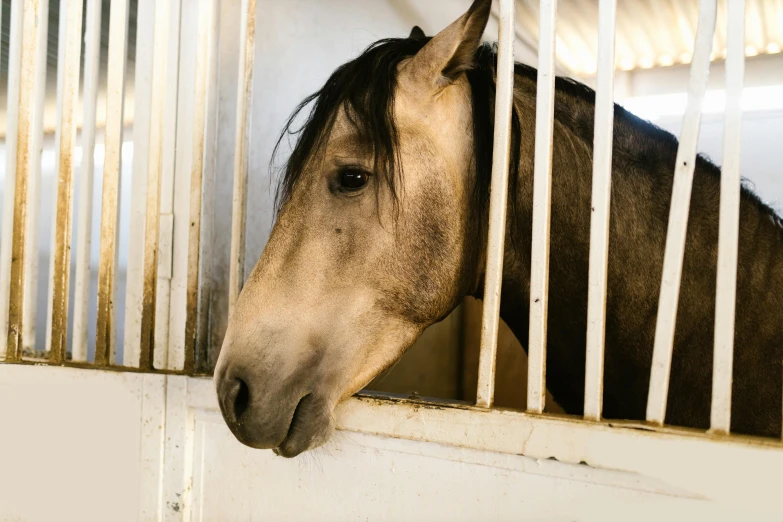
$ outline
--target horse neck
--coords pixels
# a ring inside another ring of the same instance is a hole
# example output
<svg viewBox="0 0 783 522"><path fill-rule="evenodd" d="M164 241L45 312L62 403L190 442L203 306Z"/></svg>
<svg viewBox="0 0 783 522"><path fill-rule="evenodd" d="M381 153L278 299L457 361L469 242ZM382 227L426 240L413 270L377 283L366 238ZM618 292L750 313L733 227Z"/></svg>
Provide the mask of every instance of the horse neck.
<svg viewBox="0 0 783 522"><path fill-rule="evenodd" d="M591 187L592 144L592 125L593 103L557 90L552 152L552 218L573 231L571 248L564 249L559 243L551 243L550 262L555 268L569 266L581 273L587 269L589 246L589 209L576 203L586 197L589 202ZM533 192L535 146L536 84L534 77L517 73L515 84L515 109L519 116L521 133L518 176L518 182L510 184L504 262L501 315L523 345L527 346L531 256ZM567 191L558 186L564 183L571 185Z"/></svg>

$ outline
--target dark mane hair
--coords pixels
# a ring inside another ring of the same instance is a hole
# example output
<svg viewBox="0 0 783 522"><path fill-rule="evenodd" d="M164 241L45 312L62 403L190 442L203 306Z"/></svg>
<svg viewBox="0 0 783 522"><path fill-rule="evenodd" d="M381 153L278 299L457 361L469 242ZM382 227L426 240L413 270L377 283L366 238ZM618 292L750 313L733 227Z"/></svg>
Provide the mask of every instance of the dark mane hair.
<svg viewBox="0 0 783 522"><path fill-rule="evenodd" d="M386 183L396 203L402 174L397 129L393 118L398 66L401 61L416 54L431 38L394 38L381 40L370 45L361 55L339 67L320 90L305 98L291 114L278 139L273 154L274 159L285 136L298 135L298 139L279 181L276 197L276 206L278 210L290 197L294 187L303 174L308 159L322 147L332 128L339 108L343 108L360 136L373 150L376 181ZM473 211L482 217L488 203L493 141L496 51L486 42L477 49L473 68L465 72L472 91L473 137L475 180L473 191ZM515 111L512 122L510 189L515 190L517 182L521 138L519 116ZM308 106L312 106L302 126L294 129L295 123ZM517 212L512 204L511 213Z"/></svg>
<svg viewBox="0 0 783 522"><path fill-rule="evenodd" d="M373 149L375 181L386 183L396 205L402 175L397 128L393 118L398 67L402 60L415 55L432 37L385 38L372 44L356 58L338 67L320 90L308 96L296 107L283 128L272 153L272 159L277 158L282 141L288 136L298 136L297 141L279 179L275 200L276 211L290 198L294 187L303 174L308 160L324 146L333 126L338 109L343 109L362 140ZM485 42L476 50L473 67L465 72L471 88L473 127L473 156L475 175L472 191L472 211L476 219L483 219L488 205L493 145L495 78L497 58L496 48ZM646 163L661 156L661 151L666 150L665 156L676 157L678 141L674 135L615 104L616 125L622 121L635 138L631 147L616 142L614 154L628 156L631 161ZM590 114L572 114L555 102L555 115L558 120L566 122L588 145L592 147L595 90L570 78L556 77L555 92L583 100ZM516 194L521 146L520 116L514 106L512 117L512 133L509 181L509 193ZM744 181L741 195L783 227L780 215L750 189ZM537 69L517 62L514 68L516 76L536 81ZM720 178L720 168L701 153L696 160L712 175ZM512 220L518 218L517 198L511 198L509 208ZM295 124L309 106L311 107L302 126L295 128ZM629 136L620 141L630 141Z"/></svg>

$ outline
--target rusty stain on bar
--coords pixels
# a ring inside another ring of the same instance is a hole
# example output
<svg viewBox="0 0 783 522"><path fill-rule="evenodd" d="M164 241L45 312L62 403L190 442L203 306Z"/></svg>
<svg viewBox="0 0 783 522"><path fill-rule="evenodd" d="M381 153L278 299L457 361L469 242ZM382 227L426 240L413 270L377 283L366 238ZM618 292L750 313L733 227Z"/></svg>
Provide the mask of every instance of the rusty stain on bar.
<svg viewBox="0 0 783 522"><path fill-rule="evenodd" d="M127 49L128 0L115 0L110 11L109 50L107 92L107 105L116 109L107 112L105 135L105 152L102 201L97 315L95 362L100 365L116 364L116 327L114 319L114 308L116 297L116 275L118 231L118 205L121 170L121 154L123 130L123 114Z"/></svg>
<svg viewBox="0 0 783 522"><path fill-rule="evenodd" d="M252 91L253 79L256 0L242 0L242 23L240 37L240 68L238 82L237 117L235 141L233 201L232 202L232 223L229 274L229 318L232 314L244 281L244 271L246 236L248 161L248 142L250 135L250 112L252 104Z"/></svg>
<svg viewBox="0 0 783 522"><path fill-rule="evenodd" d="M10 269L9 314L6 361L17 361L21 359L24 298L24 280L25 240L24 235L27 217L27 182L31 152L30 147L32 139L32 122L36 116L34 112L34 80L38 46L44 44L37 38L23 38L22 43L19 98L19 104L14 208L11 265ZM34 36L38 18L48 5L48 0L26 0L23 5L23 34Z"/></svg>
<svg viewBox="0 0 783 522"><path fill-rule="evenodd" d="M54 248L53 294L51 344L50 360L54 365L64 362L66 354L68 302L69 292L72 184L73 176L73 143L75 135L74 114L78 101L81 48L81 37L83 2L69 2L67 10L64 75L61 112L56 215L56 224Z"/></svg>
<svg viewBox="0 0 783 522"><path fill-rule="evenodd" d="M200 0L198 22L194 101L193 138L190 196L190 222L188 242L188 268L187 272L184 371L191 374L195 367L196 334L198 313L199 263L201 222L202 188L207 115L208 106L207 101L209 63L210 57L209 49L213 36L211 32L214 0Z"/></svg>
<svg viewBox="0 0 783 522"><path fill-rule="evenodd" d="M140 355L139 368L151 370L154 352L157 272L161 185L161 179L165 93L167 70L167 52L160 51L153 54L153 75L147 193L145 225L145 239L144 252ZM170 1L157 1L154 34L154 45L162 44L167 40L169 20L169 7Z"/></svg>

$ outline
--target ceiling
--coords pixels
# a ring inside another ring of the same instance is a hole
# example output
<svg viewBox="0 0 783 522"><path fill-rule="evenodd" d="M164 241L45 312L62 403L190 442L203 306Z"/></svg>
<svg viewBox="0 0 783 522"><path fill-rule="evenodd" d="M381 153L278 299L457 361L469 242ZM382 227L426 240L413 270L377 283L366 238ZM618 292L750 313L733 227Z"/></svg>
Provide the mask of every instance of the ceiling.
<svg viewBox="0 0 783 522"><path fill-rule="evenodd" d="M618 69L624 70L643 69L689 63L692 55L698 16L699 0L617 0L616 63ZM598 0L559 0L557 24L557 60L562 68L577 76L590 76L595 74L597 53ZM746 56L780 53L783 46L783 0L746 0ZM533 49L537 48L539 7L539 0L517 0L517 36ZM713 44L712 60L721 60L725 57L726 41L726 0L718 0L717 24Z"/></svg>

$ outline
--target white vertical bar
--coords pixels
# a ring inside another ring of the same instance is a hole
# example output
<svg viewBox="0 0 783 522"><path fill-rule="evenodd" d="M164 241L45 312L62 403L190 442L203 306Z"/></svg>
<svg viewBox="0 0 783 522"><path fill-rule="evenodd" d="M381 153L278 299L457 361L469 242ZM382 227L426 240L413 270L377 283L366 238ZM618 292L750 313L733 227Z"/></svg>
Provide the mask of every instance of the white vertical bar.
<svg viewBox="0 0 783 522"><path fill-rule="evenodd" d="M26 244L25 235L30 204L28 193L28 180L30 176L31 160L35 155L31 149L34 141L34 123L38 118L34 96L35 89L36 67L39 56L39 48L46 45L46 34L40 30L40 17L48 15L48 0L27 0L21 3L23 8L21 30L17 35L22 46L19 73L19 79L16 154L15 170L14 201L11 241L9 302L7 334L6 358L12 360L20 360L22 355L22 344L25 279L31 275L26 273L29 253L25 251Z"/></svg>
<svg viewBox="0 0 783 522"><path fill-rule="evenodd" d="M45 349L47 353L51 353L52 330L53 326L54 287L53 280L55 268L54 244L56 240L57 226L56 210L54 207L51 216L50 254L49 259L47 295L47 318L45 334ZM65 67L57 67L56 92L55 149L55 170L59 170L59 159L60 151L58 145L60 141L62 114L62 98ZM60 5L59 19L65 20L67 16L67 6L68 0L61 0ZM58 51L57 64L65 64L65 45L58 45ZM58 42L65 42L66 23L58 25ZM56 195L53 201L56 207Z"/></svg>
<svg viewBox="0 0 783 522"><path fill-rule="evenodd" d="M710 56L716 20L716 0L701 0L694 55L691 66L687 105L676 160L664 260L655 336L646 418L649 422L663 424L665 417L679 293L686 239L688 218L702 107L709 72Z"/></svg>
<svg viewBox="0 0 783 522"><path fill-rule="evenodd" d="M58 66L63 70L60 118L58 122L60 129L58 146L56 201L53 215L54 227L52 250L52 319L50 360L55 364L64 362L66 358L67 324L69 297L70 253L71 234L74 144L76 126L74 117L78 103L81 52L83 0L70 0L66 8L67 18L60 17L60 26L65 25L64 38L59 41L60 48L64 48L63 59ZM64 1L61 5L61 14L65 5Z"/></svg>
<svg viewBox="0 0 783 522"><path fill-rule="evenodd" d="M156 300L158 261L158 249L160 237L160 204L164 146L166 97L169 66L167 62L168 53L159 48L167 46L169 39L174 37L170 33L170 9L174 0L165 0L155 2L154 45L158 47L158 52L153 53L153 64L151 98L151 111L147 174L147 186L145 202L145 216L142 301L139 351L139 365L143 368L152 367L154 354L159 351L154 349L155 339Z"/></svg>
<svg viewBox="0 0 783 522"><path fill-rule="evenodd" d="M234 185L233 190L231 244L229 275L229 318L233 313L234 307L244 282L244 269L245 257L248 160L251 118L253 69L255 45L255 22L256 0L242 0L241 9L240 47L235 145L234 170Z"/></svg>
<svg viewBox="0 0 783 522"><path fill-rule="evenodd" d="M169 308L163 312L168 312L167 369L180 371L184 369L186 349L191 352L192 344L186 347L185 334L187 311L187 295L190 231L197 226L191 218L191 189L197 183L199 192L201 171L194 172L194 134L203 132L203 119L196 114L200 110L196 105L196 91L202 89L196 70L198 61L203 63L207 58L206 50L199 39L202 31L201 21L206 15L201 14L205 7L201 0L182 10L180 24L179 75L177 100L176 157L173 179L172 210L174 217L173 221L171 278L169 282Z"/></svg>
<svg viewBox="0 0 783 522"><path fill-rule="evenodd" d="M111 5L110 14L107 83L107 110L104 141L105 155L103 174L100 231L100 251L98 281L95 363L101 365L116 364L116 334L115 307L117 286L116 282L119 244L119 208L122 167L123 117L124 113L125 81L127 61L127 34L129 14L129 0L114 0Z"/></svg>
<svg viewBox="0 0 783 522"><path fill-rule="evenodd" d="M169 37L164 51L168 53L166 74L163 131L163 141L160 191L160 221L158 255L158 267L156 285L154 367L161 369L169 369L169 316L173 261L174 210L174 188L177 157L177 135L179 79L182 4L181 0L170 0Z"/></svg>
<svg viewBox="0 0 783 522"><path fill-rule="evenodd" d="M75 282L74 316L72 346L72 361L87 361L88 301L89 300L91 235L94 170L94 158L98 77L99 68L102 0L88 0L87 5L85 40L84 97L82 135L82 152L81 179L79 185Z"/></svg>
<svg viewBox="0 0 783 522"><path fill-rule="evenodd" d="M32 122L33 128L32 133L30 170L28 181L28 201L30 210L25 233L25 251L27 252L25 273L29 276L25 279L24 318L23 339L22 343L25 350L35 351L36 345L36 323L39 249L38 244L38 225L40 214L41 176L41 156L43 145L43 121L46 84L47 54L48 16L44 16L36 28L40 41L44 42L37 50L38 54L37 58L34 83L35 109L36 118Z"/></svg>
<svg viewBox="0 0 783 522"><path fill-rule="evenodd" d="M194 86L190 184L189 205L189 218L185 224L188 230L187 247L187 264L183 336L183 369L190 374L195 368L195 358L199 295L199 269L203 183L206 143L211 112L209 104L211 83L209 75L212 57L211 50L216 32L214 22L216 14L216 0L199 0L194 79Z"/></svg>
<svg viewBox="0 0 783 522"><path fill-rule="evenodd" d="M496 357L506 224L507 197L509 169L514 79L515 0L501 0L498 32L497 85L495 104L495 121L489 215L489 223L485 283L476 403L479 407L491 407L494 397Z"/></svg>
<svg viewBox="0 0 783 522"><path fill-rule="evenodd" d="M135 71L133 141L134 145L132 172L128 245L128 261L126 277L126 308L125 312L123 365L135 367L139 366L143 288L143 271L148 167L149 163L153 54L155 47L154 37L155 17L155 0L139 0L138 4Z"/></svg>
<svg viewBox="0 0 783 522"><path fill-rule="evenodd" d="M219 104L219 76L218 57L220 38L220 0L212 0L211 28L210 29L208 85L206 106L207 114L203 176L201 228L199 246L201 250L199 257L199 273L197 318L196 351L202 356L196 360L197 372L208 369L209 351L208 327L209 323L209 303L212 290L213 238L215 203L215 189Z"/></svg>
<svg viewBox="0 0 783 522"><path fill-rule="evenodd" d="M557 0L542 0L540 4L540 28L536 108L536 124L531 259L530 306L527 410L534 413L542 413L545 405L546 375L546 341L547 329L551 195L552 147L554 121L555 77L554 59L555 53Z"/></svg>
<svg viewBox="0 0 783 522"><path fill-rule="evenodd" d="M14 210L17 134L18 129L19 97L19 76L20 72L22 11L20 2L12 2L10 16L10 27L9 64L7 92L7 120L5 142L6 159L5 182L2 212L2 231L0 231L0 359L4 358L6 353L9 309L10 274Z"/></svg>
<svg viewBox="0 0 783 522"><path fill-rule="evenodd" d="M614 82L616 0L599 0L598 48L593 159L593 189L592 193L588 293L584 416L589 419L600 420L602 412L604 352L605 336L608 256L609 239L614 105L613 99Z"/></svg>
<svg viewBox="0 0 783 522"><path fill-rule="evenodd" d="M740 154L742 113L741 104L744 77L745 15L745 0L731 0L727 7L727 57L725 66L726 104L724 131L724 151L721 181L720 213L717 273L713 374L711 413L711 430L720 433L730 432L734 329L735 315L741 180L740 175Z"/></svg>

